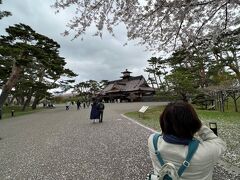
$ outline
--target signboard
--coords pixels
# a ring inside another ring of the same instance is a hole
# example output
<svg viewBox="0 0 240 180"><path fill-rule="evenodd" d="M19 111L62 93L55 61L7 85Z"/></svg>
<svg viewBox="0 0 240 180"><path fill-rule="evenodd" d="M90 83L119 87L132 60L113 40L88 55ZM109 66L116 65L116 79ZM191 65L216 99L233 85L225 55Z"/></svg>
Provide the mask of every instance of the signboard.
<svg viewBox="0 0 240 180"><path fill-rule="evenodd" d="M148 108L150 106L142 106L140 110L137 112L144 113L145 113L145 112Z"/></svg>

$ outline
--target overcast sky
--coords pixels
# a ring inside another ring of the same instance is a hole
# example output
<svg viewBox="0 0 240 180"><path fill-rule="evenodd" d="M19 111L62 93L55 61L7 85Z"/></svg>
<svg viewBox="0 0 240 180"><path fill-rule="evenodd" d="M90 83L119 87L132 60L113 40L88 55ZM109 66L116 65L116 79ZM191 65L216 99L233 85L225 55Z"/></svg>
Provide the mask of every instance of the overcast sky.
<svg viewBox="0 0 240 180"><path fill-rule="evenodd" d="M134 42L128 42L127 47L122 45L127 42L126 32L123 26L116 27L115 29L116 37L113 37L107 33L104 34L102 39L92 36L95 33L90 29L82 42L79 38L71 42L71 37L64 37L60 34L65 30L66 25L72 14L71 10L65 10L55 15L55 10L50 7L54 2L54 0L3 0L3 3L0 8L11 12L12 16L3 18L0 22L0 34L5 34L5 29L10 25L21 23L27 24L38 33L45 35L53 39L61 45L60 51L60 55L65 58L67 63L66 67L77 73L76 82L86 81L91 79L99 81L104 79L111 80L119 79L121 72L127 69L132 72L132 76L143 75L147 78L147 74L144 72L144 68L148 65L147 61L153 55L149 52L144 51L144 47L136 46Z"/></svg>

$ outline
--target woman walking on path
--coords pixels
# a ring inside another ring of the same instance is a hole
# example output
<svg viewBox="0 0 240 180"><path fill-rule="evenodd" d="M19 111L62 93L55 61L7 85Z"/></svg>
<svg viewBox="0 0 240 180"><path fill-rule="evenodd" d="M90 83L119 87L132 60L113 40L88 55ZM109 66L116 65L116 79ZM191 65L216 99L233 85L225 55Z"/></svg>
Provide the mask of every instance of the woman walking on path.
<svg viewBox="0 0 240 180"><path fill-rule="evenodd" d="M99 123L102 123L103 119L103 112L105 107L102 100L100 100L98 104L99 116Z"/></svg>
<svg viewBox="0 0 240 180"><path fill-rule="evenodd" d="M70 110L69 109L71 105L71 102L69 101L67 101L66 104L66 110Z"/></svg>
<svg viewBox="0 0 240 180"><path fill-rule="evenodd" d="M160 117L160 126L162 131L162 135L157 139L155 147L153 141L155 135L153 134L149 137L148 144L150 155L152 162L155 174L157 174L161 168L161 165L157 156L155 153L157 147L157 152L160 152L162 158L164 162L168 162L174 164L177 171L183 163L185 159L188 152L189 143L194 139L194 135L200 142L197 149L190 162L191 163L187 163L187 168L182 174L180 179L185 180L189 179L200 180L212 180L214 166L220 158L220 157L226 149L226 145L224 141L214 134L213 131L206 126L202 124L197 115L193 107L189 104L185 102L178 102L174 103L171 103L167 105Z"/></svg>
<svg viewBox="0 0 240 180"><path fill-rule="evenodd" d="M99 110L97 101L94 99L92 105L91 106L90 119L94 121L93 122L94 124L96 119L100 119L100 111Z"/></svg>
<svg viewBox="0 0 240 180"><path fill-rule="evenodd" d="M77 100L77 104L76 102L77 106L77 110L80 110L81 104L80 100Z"/></svg>

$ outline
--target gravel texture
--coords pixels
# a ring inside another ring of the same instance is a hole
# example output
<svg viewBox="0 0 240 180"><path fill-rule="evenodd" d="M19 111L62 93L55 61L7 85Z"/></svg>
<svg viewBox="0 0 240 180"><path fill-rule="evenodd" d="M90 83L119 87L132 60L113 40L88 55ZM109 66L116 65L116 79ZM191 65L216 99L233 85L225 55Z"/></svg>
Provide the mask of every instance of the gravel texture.
<svg viewBox="0 0 240 180"><path fill-rule="evenodd" d="M152 169L151 161L148 154L147 141L148 137L152 132L122 117L120 113L137 110L143 105L154 105L158 103L117 103L115 104L105 104L104 118L102 123L98 123L93 124L89 119L90 109L82 109L78 111L75 106L68 111L62 106L33 114L4 120L0 121L0 157L0 180L11 179L59 179L100 180L140 180L145 179L147 173ZM214 179L218 180L225 179L240 179L239 176L225 170L221 164L215 167Z"/></svg>

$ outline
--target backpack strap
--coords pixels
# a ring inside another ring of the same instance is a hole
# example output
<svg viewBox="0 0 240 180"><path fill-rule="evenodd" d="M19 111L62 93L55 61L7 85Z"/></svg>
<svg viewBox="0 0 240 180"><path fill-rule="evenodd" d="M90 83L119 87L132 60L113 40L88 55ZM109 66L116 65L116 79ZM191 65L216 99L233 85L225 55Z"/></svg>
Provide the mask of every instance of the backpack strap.
<svg viewBox="0 0 240 180"><path fill-rule="evenodd" d="M159 151L158 152L157 144L158 140L161 135L162 134L155 133L153 137L153 144L155 152L156 155L162 167L165 163L164 160L163 160Z"/></svg>
<svg viewBox="0 0 240 180"><path fill-rule="evenodd" d="M186 158L180 167L178 171L179 178L181 176L187 167L189 167L190 163L191 160L198 147L199 143L199 140L195 139L194 139L189 143L188 148L188 152ZM164 160L163 160L159 151L158 152L157 144L158 140L161 135L162 134L155 133L153 137L153 144L155 152L156 155L162 167L165 163Z"/></svg>
<svg viewBox="0 0 240 180"><path fill-rule="evenodd" d="M195 139L194 139L189 143L188 148L188 153L185 160L184 161L180 167L178 171L179 178L181 176L187 167L189 167L190 163L191 160L198 147L199 143L199 140Z"/></svg>

